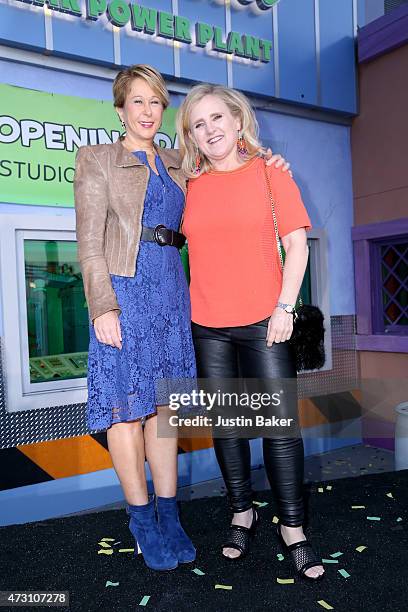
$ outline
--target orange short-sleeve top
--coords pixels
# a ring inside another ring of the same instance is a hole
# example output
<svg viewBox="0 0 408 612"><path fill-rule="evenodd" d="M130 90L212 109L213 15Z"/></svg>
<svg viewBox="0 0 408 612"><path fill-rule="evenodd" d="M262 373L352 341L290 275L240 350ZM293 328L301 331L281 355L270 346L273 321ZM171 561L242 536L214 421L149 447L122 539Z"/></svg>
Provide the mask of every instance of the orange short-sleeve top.
<svg viewBox="0 0 408 612"><path fill-rule="evenodd" d="M263 159L255 157L233 171L212 171L189 181L182 231L187 236L190 268L190 291L193 322L210 327L224 327L248 325L264 319L272 314L281 291L282 277L273 223L270 200L265 177L265 164ZM288 173L272 166L267 168L274 199L279 233L281 237L301 227L308 229L312 227L297 185Z"/></svg>

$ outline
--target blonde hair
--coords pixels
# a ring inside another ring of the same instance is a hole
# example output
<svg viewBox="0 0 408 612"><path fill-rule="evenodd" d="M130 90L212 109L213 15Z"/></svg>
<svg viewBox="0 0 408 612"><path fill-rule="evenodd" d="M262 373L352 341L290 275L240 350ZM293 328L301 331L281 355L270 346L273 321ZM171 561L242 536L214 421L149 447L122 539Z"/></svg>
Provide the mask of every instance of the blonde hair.
<svg viewBox="0 0 408 612"><path fill-rule="evenodd" d="M234 117L239 117L241 124L241 135L245 138L247 151L246 159L251 159L259 153L260 145L258 136L259 128L255 114L247 98L237 90L217 85L203 83L192 88L177 112L176 123L180 152L182 159L182 167L187 176L195 178L211 169L211 163L205 155L199 150L201 171L197 174L193 170L196 164L197 148L191 136L191 126L190 121L193 108L204 96L210 95L217 96L225 103Z"/></svg>
<svg viewBox="0 0 408 612"><path fill-rule="evenodd" d="M165 110L170 104L170 97L164 80L160 72L150 65L144 64L137 64L129 67L119 72L116 77L113 84L114 107L119 108L123 108L126 98L131 86L132 81L137 78L143 79L151 88L160 100Z"/></svg>

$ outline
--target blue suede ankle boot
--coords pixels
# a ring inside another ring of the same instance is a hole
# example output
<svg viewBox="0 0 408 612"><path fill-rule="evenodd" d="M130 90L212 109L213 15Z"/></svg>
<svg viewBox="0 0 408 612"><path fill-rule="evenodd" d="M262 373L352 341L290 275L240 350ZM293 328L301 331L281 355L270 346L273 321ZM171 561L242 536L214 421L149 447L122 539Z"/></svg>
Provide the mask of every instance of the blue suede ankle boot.
<svg viewBox="0 0 408 612"><path fill-rule="evenodd" d="M185 532L180 523L179 518L176 497L167 498L157 497L157 503L158 521L160 529L166 543L177 557L179 563L188 563L194 561L196 557L196 551L190 539Z"/></svg>
<svg viewBox="0 0 408 612"><path fill-rule="evenodd" d="M154 498L150 502L144 505L128 505L126 510L130 517L129 528L135 539L135 556L137 556L137 543L142 552L145 563L150 568L156 570L168 570L175 569L178 565L178 558L165 541L161 533L156 519L154 503Z"/></svg>

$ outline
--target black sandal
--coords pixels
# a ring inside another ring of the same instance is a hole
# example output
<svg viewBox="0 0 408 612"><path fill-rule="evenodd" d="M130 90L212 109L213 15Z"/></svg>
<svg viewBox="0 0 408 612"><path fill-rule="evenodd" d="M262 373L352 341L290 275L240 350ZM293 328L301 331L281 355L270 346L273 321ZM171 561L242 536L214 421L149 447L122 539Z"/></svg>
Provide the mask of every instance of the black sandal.
<svg viewBox="0 0 408 612"><path fill-rule="evenodd" d="M285 542L281 533L280 522L277 526L277 534L280 542L284 549L288 551L298 574L303 578L312 581L317 581L323 579L324 573L316 577L308 576L305 572L312 567L323 565L322 560L317 556L308 540L299 541L288 546Z"/></svg>
<svg viewBox="0 0 408 612"><path fill-rule="evenodd" d="M243 558L248 553L251 539L254 537L257 524L259 520L258 514L254 508L252 508L253 512L253 518L251 526L250 528L238 525L230 525L228 541L223 544L222 549L228 548L232 548L239 551L241 554L237 557L229 557L223 553L223 557L232 561L236 561Z"/></svg>

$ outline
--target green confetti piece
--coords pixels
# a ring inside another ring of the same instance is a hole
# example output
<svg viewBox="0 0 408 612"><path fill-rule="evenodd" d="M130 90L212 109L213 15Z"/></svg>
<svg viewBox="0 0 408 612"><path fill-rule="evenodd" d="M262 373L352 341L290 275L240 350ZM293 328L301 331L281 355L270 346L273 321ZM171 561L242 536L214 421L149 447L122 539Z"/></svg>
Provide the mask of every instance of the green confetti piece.
<svg viewBox="0 0 408 612"><path fill-rule="evenodd" d="M119 549L118 552L121 553L125 553L134 552L134 548L130 548L128 549Z"/></svg>
<svg viewBox="0 0 408 612"><path fill-rule="evenodd" d="M386 492L386 496L390 498L393 498L393 496L392 492L388 492L387 494Z"/></svg>
<svg viewBox="0 0 408 612"><path fill-rule="evenodd" d="M111 548L111 545L104 541L101 541L98 543L101 547L106 548Z"/></svg>
<svg viewBox="0 0 408 612"><path fill-rule="evenodd" d="M108 580L107 579L105 586L106 587L112 586L114 587L119 586L119 582L117 582L115 583Z"/></svg>
<svg viewBox="0 0 408 612"><path fill-rule="evenodd" d="M365 509L365 506L363 505L353 505L352 504L351 509Z"/></svg>
<svg viewBox="0 0 408 612"><path fill-rule="evenodd" d="M228 585L216 584L214 588L216 589L231 590L232 590L232 586Z"/></svg>
<svg viewBox="0 0 408 612"><path fill-rule="evenodd" d="M367 547L363 545L359 546L355 549L355 550L361 553L362 552L366 549L367 549Z"/></svg>
<svg viewBox="0 0 408 612"><path fill-rule="evenodd" d="M374 516L366 516L367 520L374 521L380 521L381 519L380 517Z"/></svg>
<svg viewBox="0 0 408 612"><path fill-rule="evenodd" d="M350 576L350 574L344 569L339 569L338 572L345 578L349 578Z"/></svg>
<svg viewBox="0 0 408 612"><path fill-rule="evenodd" d="M322 559L322 562L328 564L337 564L339 563L337 559Z"/></svg>
<svg viewBox="0 0 408 612"><path fill-rule="evenodd" d="M206 574L199 569L197 568L193 569L192 572L193 572L199 576L202 576Z"/></svg>
<svg viewBox="0 0 408 612"><path fill-rule="evenodd" d="M272 521L275 525L276 524L279 522L279 519L275 514L272 519Z"/></svg>
<svg viewBox="0 0 408 612"><path fill-rule="evenodd" d="M398 517L396 520L398 521L396 522L401 522L403 520L402 517Z"/></svg>
<svg viewBox="0 0 408 612"><path fill-rule="evenodd" d="M278 578L277 576L277 583L280 584L292 584L294 583L294 579L292 578L286 579Z"/></svg>
<svg viewBox="0 0 408 612"><path fill-rule="evenodd" d="M318 490L319 493L323 493L324 491L323 487L319 487Z"/></svg>
<svg viewBox="0 0 408 612"><path fill-rule="evenodd" d="M280 561L284 560L284 556L280 553L276 555L278 556L277 557L279 561Z"/></svg>
<svg viewBox="0 0 408 612"><path fill-rule="evenodd" d="M139 604L139 606L146 606L150 598L151 597L147 595L143 597Z"/></svg>
<svg viewBox="0 0 408 612"><path fill-rule="evenodd" d="M341 552L336 552L331 554L330 553L330 557L335 558L342 556L344 554Z"/></svg>
<svg viewBox="0 0 408 612"><path fill-rule="evenodd" d="M262 508L270 504L267 502L262 502L254 501L253 503L257 506L259 507L257 508Z"/></svg>
<svg viewBox="0 0 408 612"><path fill-rule="evenodd" d="M100 541L105 542L113 542L116 540L113 538L107 538L105 537L100 539L102 540Z"/></svg>
<svg viewBox="0 0 408 612"><path fill-rule="evenodd" d="M327 485L326 488L326 490L332 490L332 485Z"/></svg>
<svg viewBox="0 0 408 612"><path fill-rule="evenodd" d="M317 603L325 609L328 610L333 610L334 608L324 600L318 600Z"/></svg>
<svg viewBox="0 0 408 612"><path fill-rule="evenodd" d="M113 554L113 549L105 550L107 549L100 549L98 552L98 554L102 554L111 555Z"/></svg>

